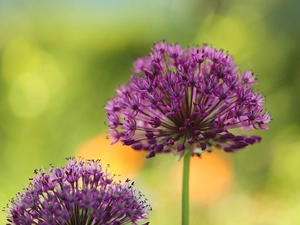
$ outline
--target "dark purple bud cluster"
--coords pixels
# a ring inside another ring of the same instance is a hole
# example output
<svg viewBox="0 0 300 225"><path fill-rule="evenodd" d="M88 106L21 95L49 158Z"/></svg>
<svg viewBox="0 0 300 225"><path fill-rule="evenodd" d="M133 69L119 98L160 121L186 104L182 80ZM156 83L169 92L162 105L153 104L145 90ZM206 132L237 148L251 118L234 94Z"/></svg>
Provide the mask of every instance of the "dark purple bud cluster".
<svg viewBox="0 0 300 225"><path fill-rule="evenodd" d="M113 182L113 177L103 169L99 160L78 161L73 158L69 158L66 166L61 168L54 168L51 166L49 172L43 170L35 171L36 175L32 180L28 187L18 193L16 199L13 199L5 211L9 214L7 218L9 224L20 225L32 225L34 224L43 225L122 225L130 222L134 224L146 218L147 214L151 209L141 193L133 189L133 183L128 180L123 184Z"/></svg>
<svg viewBox="0 0 300 225"><path fill-rule="evenodd" d="M269 113L265 111L263 106L264 98L261 94L252 90L252 87L258 84L252 71L240 72L238 67L234 65L234 60L229 54L205 45L200 48L196 47L186 49L181 47L177 44L173 45L165 42L156 43L149 56L137 59L133 64L135 75L131 75L131 81L117 89L117 96L108 101L106 107L108 123L110 130L110 136L115 142L120 141L127 145L131 145L133 149L149 151L148 158L153 157L157 153L168 152L172 151L179 160L188 151L198 155L206 151L211 151L213 146L219 147L228 152L234 152L249 145L259 142L262 138L255 136L236 136L228 130L234 128L251 130L252 129L268 129L267 125L271 120Z"/></svg>

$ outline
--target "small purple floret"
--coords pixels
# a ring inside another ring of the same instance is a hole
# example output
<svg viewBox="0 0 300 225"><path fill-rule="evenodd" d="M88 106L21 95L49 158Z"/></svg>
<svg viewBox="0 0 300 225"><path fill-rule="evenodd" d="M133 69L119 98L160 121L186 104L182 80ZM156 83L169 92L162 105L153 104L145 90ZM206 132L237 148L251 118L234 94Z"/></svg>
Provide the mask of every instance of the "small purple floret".
<svg viewBox="0 0 300 225"><path fill-rule="evenodd" d="M198 155L205 151L212 151L213 145L222 148L227 152L233 152L259 142L262 138L255 136L234 135L228 130L235 129L260 129L264 130L268 129L267 125L271 120L269 113L264 110L264 97L259 93L252 90L258 83L256 77L252 71L240 72L239 68L235 66L233 58L226 52L204 45L200 48L182 48L177 44L173 45L163 41L154 45L149 56L137 59L133 64L134 72L129 83L118 88L116 97L109 100L105 108L108 114L107 118L110 129L110 138L116 142L120 140L126 145L130 145L135 149L143 149L149 151L147 158L155 157L155 153L173 152L179 160L187 151L192 151L192 155Z"/></svg>
<svg viewBox="0 0 300 225"><path fill-rule="evenodd" d="M121 225L130 223L137 225L139 221L144 220L147 214L151 209L141 193L133 189L133 183L128 180L123 184L113 182L113 177L108 174L107 170L103 169L99 160L77 161L73 158L69 158L66 166L61 168L56 168L50 167L49 173L44 170L35 171L36 175L27 188L17 194L16 199L13 199L5 211L10 215L7 216L8 224L23 225L30 225L34 224L47 225L64 225L68 224L77 225L87 224L100 225Z"/></svg>

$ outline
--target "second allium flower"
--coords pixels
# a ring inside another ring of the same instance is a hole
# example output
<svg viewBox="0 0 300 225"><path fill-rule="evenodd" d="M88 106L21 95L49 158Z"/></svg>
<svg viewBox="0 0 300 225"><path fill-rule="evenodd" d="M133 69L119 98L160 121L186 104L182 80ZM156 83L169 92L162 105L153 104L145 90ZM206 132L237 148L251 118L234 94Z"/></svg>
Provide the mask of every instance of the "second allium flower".
<svg viewBox="0 0 300 225"><path fill-rule="evenodd" d="M137 59L133 64L135 75L131 75L131 81L117 89L117 96L108 101L106 107L108 123L110 130L110 137L116 142L120 140L126 145L131 145L133 149L149 151L147 158L153 157L157 153L172 151L179 160L187 151L191 151L193 155L207 151L211 151L213 146L219 147L228 152L234 152L251 144L259 142L261 138L257 136L249 136L235 135L228 130L235 128L248 129L267 129L266 124L271 121L270 115L263 108L264 98L260 93L253 91L252 87L258 84L252 71L240 72L238 67L234 65L234 60L228 53L205 45L200 48L182 48L177 44L173 45L165 42L156 43L149 56Z"/></svg>
<svg viewBox="0 0 300 225"><path fill-rule="evenodd" d="M66 166L57 168L51 167L49 172L42 170L36 170L36 176L29 185L28 188L24 188L23 192L19 192L5 211L9 214L7 220L13 225L31 225L35 224L42 225L112 225L137 224L146 217L151 208L146 202L142 194L134 189L131 182L128 179L124 184L118 183L114 183L113 178L107 171L103 169L99 160L78 161L70 157Z"/></svg>

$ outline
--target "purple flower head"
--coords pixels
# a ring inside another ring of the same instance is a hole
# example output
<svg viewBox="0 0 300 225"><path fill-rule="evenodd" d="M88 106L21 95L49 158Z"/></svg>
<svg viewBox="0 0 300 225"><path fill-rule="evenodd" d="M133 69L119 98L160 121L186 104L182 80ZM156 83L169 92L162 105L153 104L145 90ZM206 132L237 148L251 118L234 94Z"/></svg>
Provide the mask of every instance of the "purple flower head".
<svg viewBox="0 0 300 225"><path fill-rule="evenodd" d="M258 84L257 80L252 71L240 72L238 67L234 65L233 58L229 54L205 45L200 48L181 48L178 44L172 45L163 41L154 45L149 56L137 59L133 64L135 73L127 84L117 88L117 96L108 101L106 108L108 123L110 130L110 137L115 142L120 141L127 145L131 145L133 149L149 151L148 158L153 157L156 153L173 152L179 160L188 150L197 155L207 151L212 151L212 145L221 148L228 152L234 152L251 144L259 142L261 138L257 136L236 136L228 130L235 128L248 130L255 129L268 129L267 125L271 120L270 114L263 109L264 97L251 89Z"/></svg>
<svg viewBox="0 0 300 225"><path fill-rule="evenodd" d="M108 174L107 170L103 170L99 160L77 161L73 158L69 158L66 166L61 168L56 168L50 167L49 172L43 170L35 171L36 175L32 180L28 187L18 193L16 199L13 199L5 211L9 214L7 218L9 224L20 225L31 225L33 224L44 225L121 225L129 223L135 224L144 219L151 208L146 202L141 193L133 189L133 184L128 180L123 184L113 182L113 177Z"/></svg>

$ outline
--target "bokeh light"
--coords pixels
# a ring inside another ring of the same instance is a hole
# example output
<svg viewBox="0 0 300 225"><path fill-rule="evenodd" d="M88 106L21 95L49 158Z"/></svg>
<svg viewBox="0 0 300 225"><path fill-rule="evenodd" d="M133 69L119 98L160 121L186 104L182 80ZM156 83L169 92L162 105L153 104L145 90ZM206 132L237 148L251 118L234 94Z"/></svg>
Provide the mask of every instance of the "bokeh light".
<svg viewBox="0 0 300 225"><path fill-rule="evenodd" d="M31 117L35 116L41 112L46 108L48 102L49 94L48 88L46 82L42 78L35 74L26 73L28 74L23 74L16 78L10 88L9 97L10 103L13 111L17 116L24 117Z"/></svg>
<svg viewBox="0 0 300 225"><path fill-rule="evenodd" d="M202 206L212 205L219 199L223 196L230 191L231 186L233 183L233 168L232 161L229 155L225 153L220 151L220 149L217 149L211 153L203 153L200 158L196 156L191 158L190 167L190 194L191 202L195 204L199 204ZM181 191L182 169L182 161L174 164L170 171L170 182L174 188L174 192L175 196L180 196Z"/></svg>
<svg viewBox="0 0 300 225"><path fill-rule="evenodd" d="M85 159L100 159L103 165L107 164L110 165L110 172L114 174L119 175L121 180L125 180L128 178L132 180L137 176L142 169L146 159L146 152L133 150L130 146L125 146L119 142L111 146L112 141L106 138L106 134L101 134L89 140L82 145L76 153L76 157L81 157Z"/></svg>

